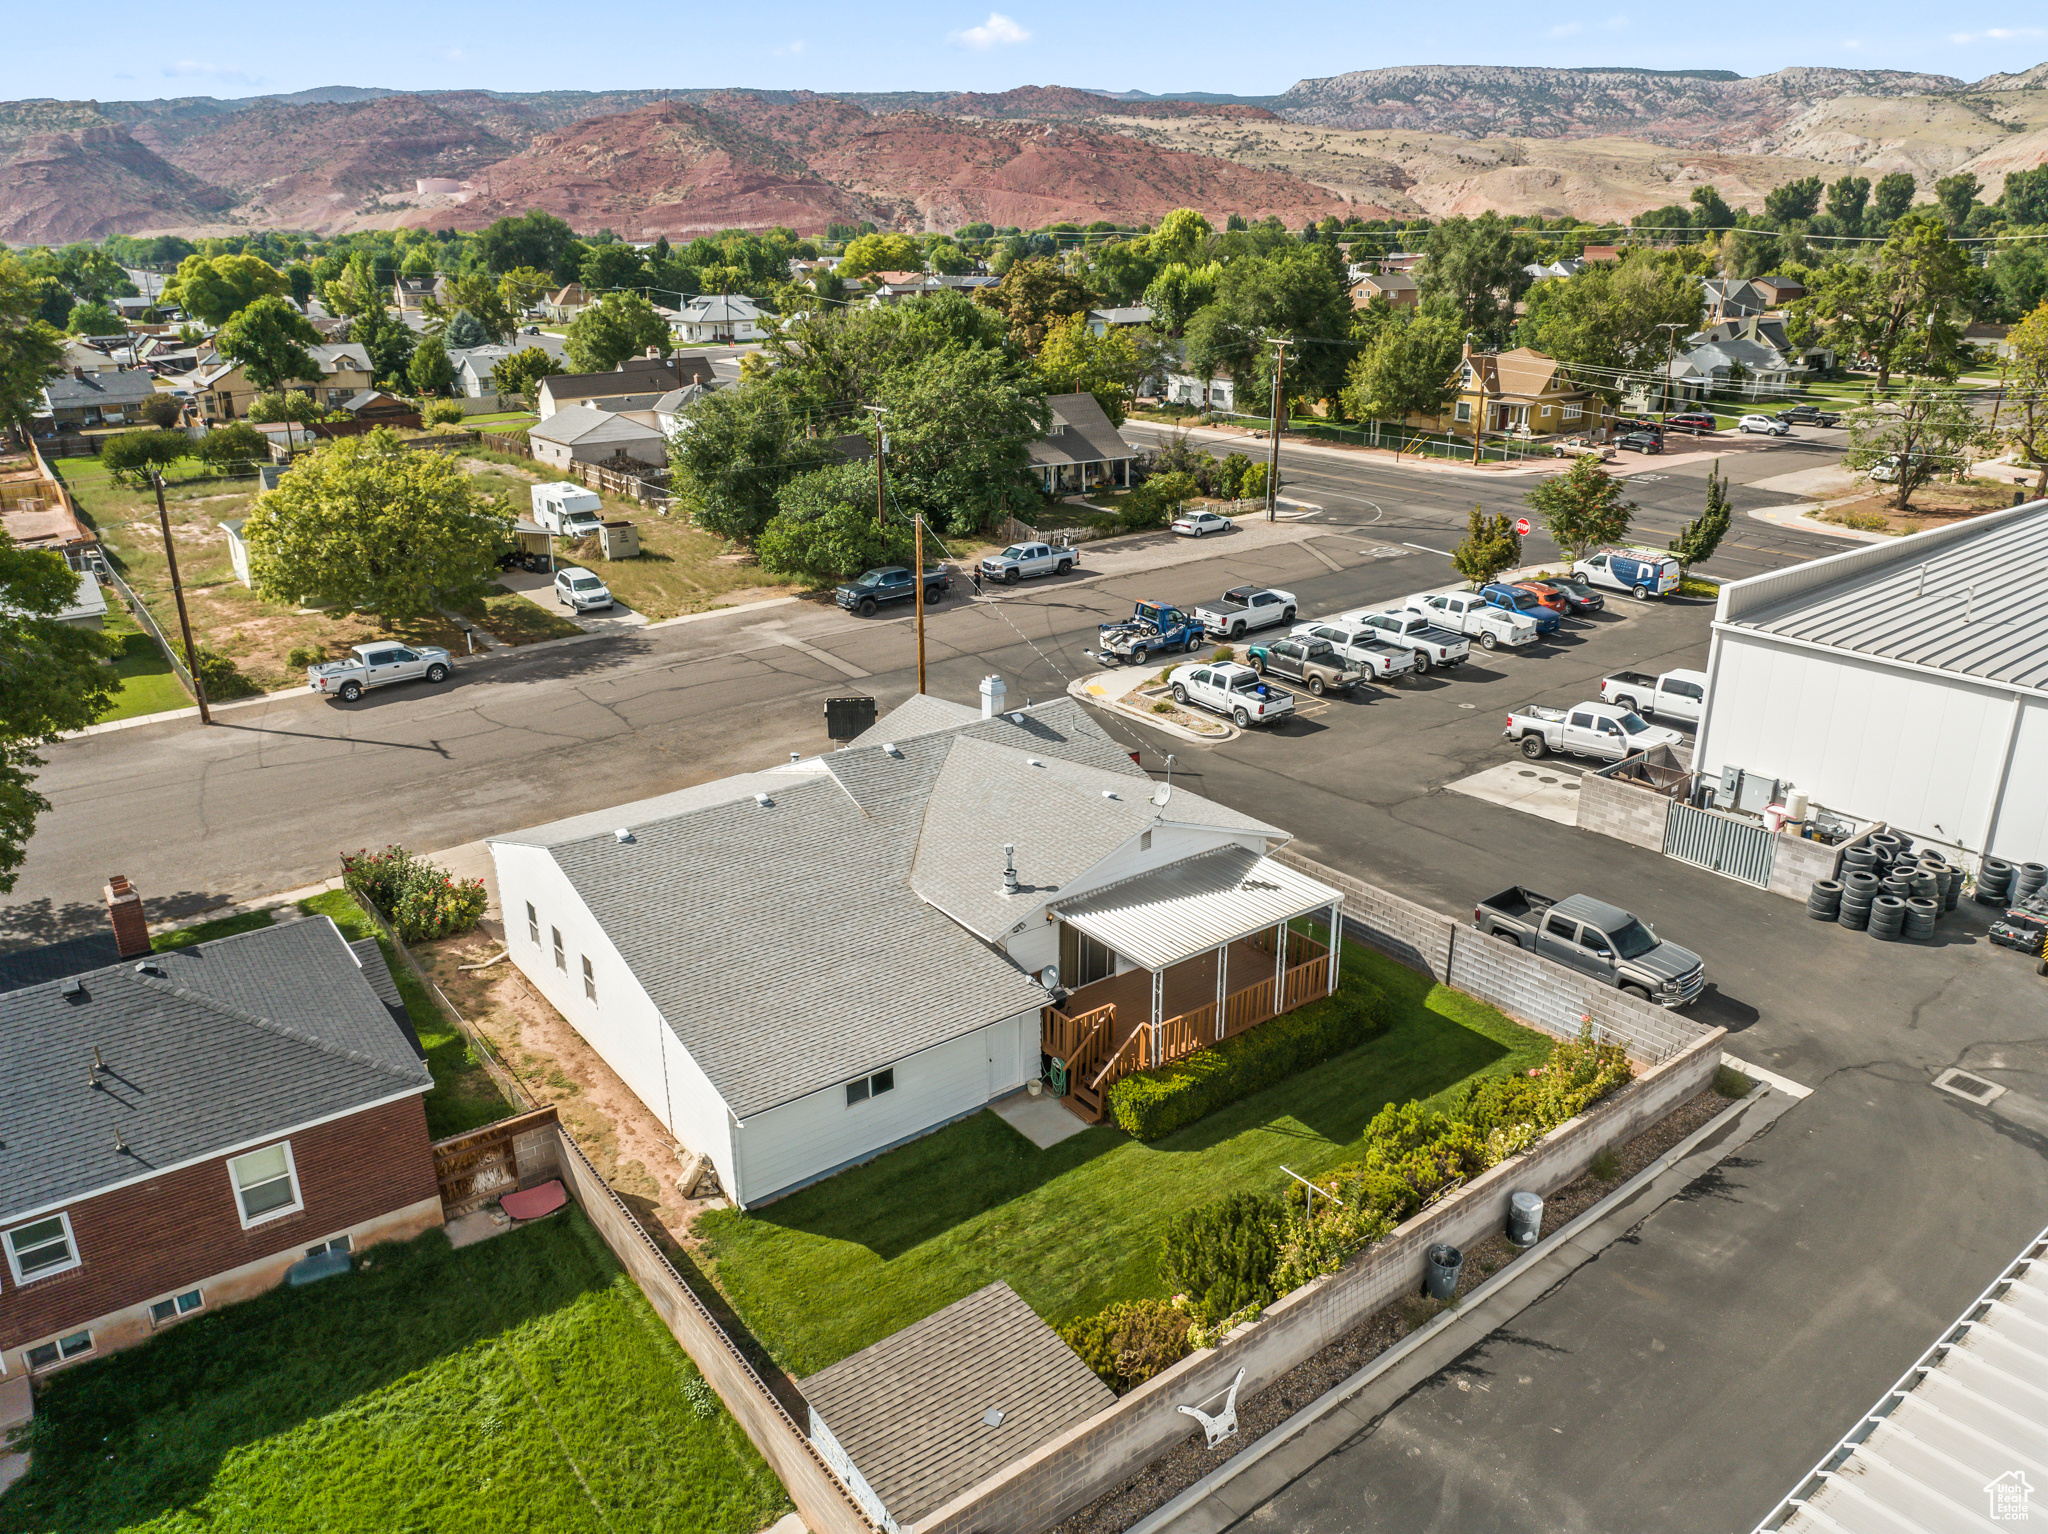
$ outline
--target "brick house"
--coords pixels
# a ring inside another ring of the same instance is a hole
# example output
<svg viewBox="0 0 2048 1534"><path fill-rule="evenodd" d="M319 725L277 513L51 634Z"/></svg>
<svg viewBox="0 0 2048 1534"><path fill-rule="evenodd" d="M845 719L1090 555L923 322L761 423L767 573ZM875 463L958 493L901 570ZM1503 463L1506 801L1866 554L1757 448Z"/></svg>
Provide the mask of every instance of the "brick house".
<svg viewBox="0 0 2048 1534"><path fill-rule="evenodd" d="M376 943L349 944L324 917L267 928L153 955L139 896L119 876L107 889L114 934L0 958L0 1076L14 1085L0 1146L0 1377L34 1375L145 1340L164 1325L268 1290L308 1256L410 1237L443 1222L422 1100L432 1082Z"/></svg>

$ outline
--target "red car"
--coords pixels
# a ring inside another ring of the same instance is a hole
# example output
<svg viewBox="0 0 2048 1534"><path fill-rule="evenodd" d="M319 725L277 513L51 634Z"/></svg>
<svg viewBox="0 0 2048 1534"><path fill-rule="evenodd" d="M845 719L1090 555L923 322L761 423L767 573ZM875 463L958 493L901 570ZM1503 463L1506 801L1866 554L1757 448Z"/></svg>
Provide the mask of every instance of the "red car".
<svg viewBox="0 0 2048 1534"><path fill-rule="evenodd" d="M1695 435L1712 434L1718 429L1716 419L1709 411L1683 411L1670 416L1665 424L1668 430L1684 431Z"/></svg>
<svg viewBox="0 0 2048 1534"><path fill-rule="evenodd" d="M1571 604L1549 583L1541 581L1524 581L1515 583L1517 589L1527 593L1544 607L1562 616L1569 616L1573 610Z"/></svg>

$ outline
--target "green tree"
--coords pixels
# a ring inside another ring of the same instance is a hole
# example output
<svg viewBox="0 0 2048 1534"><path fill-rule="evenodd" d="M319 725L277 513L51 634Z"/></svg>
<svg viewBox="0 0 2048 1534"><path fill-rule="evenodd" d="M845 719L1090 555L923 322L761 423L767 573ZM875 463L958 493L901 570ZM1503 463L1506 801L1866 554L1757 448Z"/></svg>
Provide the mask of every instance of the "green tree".
<svg viewBox="0 0 2048 1534"><path fill-rule="evenodd" d="M1030 445L1044 435L1049 419L1040 388L1027 363L1000 350L957 346L940 350L883 376L875 401L885 407L890 446L889 471L901 506L924 514L933 528L960 534L978 532L1036 502L1025 481Z"/></svg>
<svg viewBox="0 0 2048 1534"><path fill-rule="evenodd" d="M1241 256L1225 264L1213 301L1188 323L1186 352L1192 370L1210 376L1226 371L1237 381L1240 397L1256 388L1260 399L1270 401L1276 338L1295 341L1287 358L1284 380L1290 398L1322 399L1338 393L1348 359L1343 348L1320 343L1346 334L1351 314L1350 300L1332 249L1289 243L1261 256Z"/></svg>
<svg viewBox="0 0 2048 1534"><path fill-rule="evenodd" d="M1025 351L1036 356L1055 326L1072 315L1085 315L1090 306L1090 296L1084 285L1050 260L1032 260L1013 264L995 286L980 290L980 301L1006 319L1010 340Z"/></svg>
<svg viewBox="0 0 2048 1534"><path fill-rule="evenodd" d="M144 400L138 408L138 413L151 425L158 428L167 428L177 423L182 415L182 405L176 396L159 392Z"/></svg>
<svg viewBox="0 0 2048 1534"><path fill-rule="evenodd" d="M105 439L100 455L102 464L116 481L126 480L138 486L146 484L155 472L189 455L194 446L183 431L156 429L124 432Z"/></svg>
<svg viewBox="0 0 2048 1534"><path fill-rule="evenodd" d="M1814 175L1788 182L1770 191L1765 200L1765 216L1780 228L1787 224L1811 219L1819 209L1823 194L1823 184L1820 176Z"/></svg>
<svg viewBox="0 0 2048 1534"><path fill-rule="evenodd" d="M81 303L101 304L113 296L137 296L137 291L116 259L100 246L82 243L66 247L59 255L56 275L65 288Z"/></svg>
<svg viewBox="0 0 2048 1534"><path fill-rule="evenodd" d="M1916 384L1882 407L1851 411L1847 421L1849 445L1840 462L1853 472L1866 473L1884 466L1893 473L1894 505L1901 511L1909 509L1912 496L1941 472L1960 474L1967 466L1972 450L1989 449L1987 425L1975 416L1966 400Z"/></svg>
<svg viewBox="0 0 2048 1534"><path fill-rule="evenodd" d="M1871 192L1871 183L1868 177L1845 175L1830 185L1827 194L1827 212L1852 233L1860 231Z"/></svg>
<svg viewBox="0 0 2048 1534"><path fill-rule="evenodd" d="M906 519L894 514L885 525L876 522L873 469L855 462L815 469L788 482L778 494L776 513L761 532L756 547L762 567L772 572L803 577L820 584L848 577L879 565L909 563L914 556L914 532Z"/></svg>
<svg viewBox="0 0 2048 1534"><path fill-rule="evenodd" d="M1490 210L1476 218L1454 217L1437 224L1425 245L1418 280L1421 304L1433 315L1451 320L1482 342L1494 344L1504 337L1516 303L1532 283L1523 268L1533 257L1534 245Z"/></svg>
<svg viewBox="0 0 2048 1534"><path fill-rule="evenodd" d="M403 320L380 307L375 310L355 317L350 326L351 341L362 346L370 359L375 380L381 384L403 388L406 382L408 365L420 338Z"/></svg>
<svg viewBox="0 0 2048 1534"><path fill-rule="evenodd" d="M407 367L407 378L420 395L444 395L453 386L454 369L440 337L426 336L416 345Z"/></svg>
<svg viewBox="0 0 2048 1534"><path fill-rule="evenodd" d="M1403 422L1410 416L1438 417L1456 396L1462 337L1450 320L1419 316L1406 325L1387 325L1352 362L1340 397L1345 411L1353 420Z"/></svg>
<svg viewBox="0 0 2048 1534"><path fill-rule="evenodd" d="M1162 265L1180 263L1191 268L1205 264L1213 227L1201 213L1189 208L1178 208L1164 215L1150 240L1151 254ZM1241 220L1234 227L1243 228Z"/></svg>
<svg viewBox="0 0 2048 1534"><path fill-rule="evenodd" d="M1886 389L1894 365L1907 365L1924 372L1953 376L1958 336L1944 334L1935 324L1965 291L1973 273L1965 251L1950 239L1941 219L1924 213L1899 220L1879 254L1875 293L1878 302L1875 353L1878 366L1877 388Z"/></svg>
<svg viewBox="0 0 2048 1534"><path fill-rule="evenodd" d="M1638 506L1623 499L1624 485L1606 471L1598 454L1588 453L1576 458L1565 473L1545 478L1523 496L1555 543L1576 559L1582 558L1593 545L1624 542Z"/></svg>
<svg viewBox="0 0 2048 1534"><path fill-rule="evenodd" d="M1935 192L1936 201L1952 230L1961 232L1967 223L1973 206L1982 187L1977 177L1969 172L1960 172L1936 181Z"/></svg>
<svg viewBox="0 0 2048 1534"><path fill-rule="evenodd" d="M541 382L559 370L557 364L548 352L537 346L528 346L499 361L492 372L492 389L500 395L520 395L532 401Z"/></svg>
<svg viewBox="0 0 2048 1534"><path fill-rule="evenodd" d="M205 323L221 325L259 298L284 295L289 292L289 281L275 268L258 256L244 255L192 256L185 259L164 288L163 302L182 308Z"/></svg>
<svg viewBox="0 0 2048 1534"><path fill-rule="evenodd" d="M1710 470L1705 506L1700 517L1685 524L1666 547L1679 559L1682 574L1710 560L1732 523L1732 510L1728 493L1728 480L1720 473L1718 458Z"/></svg>
<svg viewBox="0 0 2048 1534"><path fill-rule="evenodd" d="M962 275L972 272L975 266L974 258L965 250L944 237L933 237L924 248L925 264L933 272L946 275Z"/></svg>
<svg viewBox="0 0 2048 1534"><path fill-rule="evenodd" d="M406 449L390 431L380 428L364 435L335 440L298 459L273 491L259 499L244 526L255 587L267 599L291 605L303 603L371 613L387 626L470 600L493 583L497 553L510 538L509 513L481 492L451 455Z"/></svg>
<svg viewBox="0 0 2048 1534"><path fill-rule="evenodd" d="M1514 567L1520 560L1521 543L1511 520L1504 515L1488 517L1476 503L1469 517L1466 536L1450 551L1455 568L1476 587L1491 581L1502 571Z"/></svg>
<svg viewBox="0 0 2048 1534"><path fill-rule="evenodd" d="M0 894L13 890L38 816L52 807L33 787L36 769L45 764L36 748L56 742L60 735L89 726L108 707L119 684L119 676L106 662L116 657L118 644L109 636L59 621L58 615L76 602L79 578L59 553L15 547L0 541Z"/></svg>
<svg viewBox="0 0 2048 1534"><path fill-rule="evenodd" d="M808 436L802 416L791 411L786 400L767 383L752 383L706 395L686 408L683 427L671 438L669 453L675 490L690 504L695 525L732 542L753 544L777 513L780 493L792 480L825 466L833 456L828 443Z"/></svg>
<svg viewBox="0 0 2048 1534"><path fill-rule="evenodd" d="M1098 249L1087 270L1087 280L1094 295L1105 308L1138 304L1161 268L1162 262L1147 248L1150 242L1126 239L1108 242Z"/></svg>
<svg viewBox="0 0 2048 1534"><path fill-rule="evenodd" d="M126 335L126 326L118 314L104 302L81 303L70 308L65 324L65 330L72 335L101 337Z"/></svg>
<svg viewBox="0 0 2048 1534"><path fill-rule="evenodd" d="M2007 173L1999 203L2009 224L2026 226L2048 224L2048 164L2029 170L2015 170Z"/></svg>
<svg viewBox="0 0 2048 1534"><path fill-rule="evenodd" d="M847 279L863 277L878 271L922 272L924 264L923 248L915 236L898 233L873 233L860 236L847 244L836 273Z"/></svg>
<svg viewBox="0 0 2048 1534"><path fill-rule="evenodd" d="M646 263L638 251L629 245L617 243L595 247L585 256L580 269L580 279L587 294L602 294L618 289L642 286L647 280Z"/></svg>
<svg viewBox="0 0 2048 1534"><path fill-rule="evenodd" d="M1085 392L1093 395L1115 427L1123 425L1127 403L1142 378L1145 366L1136 342L1126 329L1111 327L1099 336L1091 332L1086 314L1076 314L1054 324L1037 356L1038 371L1048 394Z"/></svg>
<svg viewBox="0 0 2048 1534"><path fill-rule="evenodd" d="M310 265L300 262L287 267L285 274L291 299L302 311L313 294L315 282L315 275Z"/></svg>
<svg viewBox="0 0 2048 1534"><path fill-rule="evenodd" d="M1694 226L1704 231L1717 231L1732 227L1736 221L1735 214L1713 185L1694 187L1689 199L1694 207Z"/></svg>
<svg viewBox="0 0 2048 1534"><path fill-rule="evenodd" d="M1622 264L1588 266L1571 278L1541 282L1530 291L1521 333L1527 345L1606 380L1619 373L1662 369L1672 334L1680 340L1700 326L1704 290L1677 255L1639 253ZM1671 333L1661 328L1667 324L1681 327Z"/></svg>
<svg viewBox="0 0 2048 1534"><path fill-rule="evenodd" d="M1886 229L1906 214L1912 203L1917 190L1917 183L1913 175L1907 172L1893 172L1879 179L1873 191L1873 210L1878 221Z"/></svg>
<svg viewBox="0 0 2048 1534"><path fill-rule="evenodd" d="M287 382L317 379L318 366L307 349L322 342L314 327L281 296L267 295L251 301L219 328L214 341L221 354L240 364L251 385L259 391L274 390Z"/></svg>
<svg viewBox="0 0 2048 1534"><path fill-rule="evenodd" d="M44 384L60 370L64 342L57 329L39 316L41 282L19 257L0 250L0 421L23 425L38 406Z"/></svg>
<svg viewBox="0 0 2048 1534"><path fill-rule="evenodd" d="M2011 352L2007 376L2012 387L2008 404L2013 413L2007 439L2020 451L2021 461L2037 471L2036 496L2048 495L2048 445L2043 433L2048 431L2048 298L2044 302L2012 329L2009 338Z"/></svg>
<svg viewBox="0 0 2048 1534"><path fill-rule="evenodd" d="M1144 291L1143 302L1154 311L1154 323L1168 336L1180 336L1195 314L1211 302L1222 273L1222 264L1213 261L1196 268L1176 261L1162 266Z"/></svg>
<svg viewBox="0 0 2048 1534"><path fill-rule="evenodd" d="M415 247L404 257L400 267L401 274L408 278L427 278L435 275L436 265L433 252L423 247Z"/></svg>
<svg viewBox="0 0 2048 1534"><path fill-rule="evenodd" d="M476 245L486 269L501 275L524 267L552 274L562 265L577 242L567 222L539 210L531 210L523 216L500 219L478 234Z"/></svg>
<svg viewBox="0 0 2048 1534"><path fill-rule="evenodd" d="M494 282L487 273L473 271L444 278L442 296L428 299L424 307L429 319L429 328L453 329L458 319L467 316L469 323L463 330L465 340L447 339L446 344L456 348L506 341L516 330L515 316L503 292L504 280Z"/></svg>
<svg viewBox="0 0 2048 1534"><path fill-rule="evenodd" d="M267 438L246 422L233 422L213 427L197 444L194 452L216 475L246 470L269 459Z"/></svg>
<svg viewBox="0 0 2048 1534"><path fill-rule="evenodd" d="M466 350L489 344L492 338L483 326L467 308L456 310L443 333L444 346L451 350Z"/></svg>
<svg viewBox="0 0 2048 1534"><path fill-rule="evenodd" d="M565 346L568 361L580 373L607 371L654 348L665 355L673 343L667 324L643 296L631 293L610 293L578 314L568 330Z"/></svg>
<svg viewBox="0 0 2048 1534"><path fill-rule="evenodd" d="M552 275L547 271L528 266L522 266L503 273L498 280L498 292L503 302L514 315L522 314L538 305L553 288Z"/></svg>
<svg viewBox="0 0 2048 1534"><path fill-rule="evenodd" d="M310 394L302 390L266 392L253 396L246 412L247 420L259 424L284 423L311 424L325 419L326 413Z"/></svg>

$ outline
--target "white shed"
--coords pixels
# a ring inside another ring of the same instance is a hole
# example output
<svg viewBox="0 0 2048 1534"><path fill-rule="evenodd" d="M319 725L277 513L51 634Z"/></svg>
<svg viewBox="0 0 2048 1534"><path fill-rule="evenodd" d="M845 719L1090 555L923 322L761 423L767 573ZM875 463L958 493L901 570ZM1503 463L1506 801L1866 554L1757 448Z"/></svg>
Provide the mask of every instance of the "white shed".
<svg viewBox="0 0 2048 1534"><path fill-rule="evenodd" d="M2048 859L2048 503L2039 501L1725 585L1721 589L1694 766L1710 777L1732 766L1784 780L1819 806L1862 820L1879 820L1972 861L1987 853L2013 861Z"/></svg>

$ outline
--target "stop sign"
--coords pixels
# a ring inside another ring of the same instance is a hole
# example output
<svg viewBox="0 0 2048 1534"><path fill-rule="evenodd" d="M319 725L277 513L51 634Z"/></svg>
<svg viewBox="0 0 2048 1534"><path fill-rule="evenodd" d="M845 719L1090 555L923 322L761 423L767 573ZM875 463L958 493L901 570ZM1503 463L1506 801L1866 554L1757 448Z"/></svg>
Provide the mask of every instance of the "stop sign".
<svg viewBox="0 0 2048 1534"><path fill-rule="evenodd" d="M1518 536L1527 536L1531 529L1531 524L1527 518L1519 518L1515 525L1515 530Z"/></svg>

